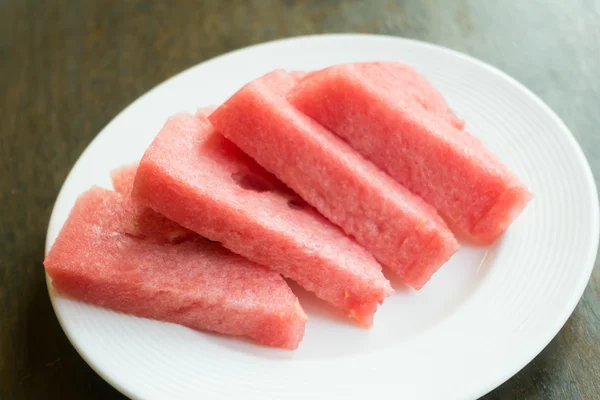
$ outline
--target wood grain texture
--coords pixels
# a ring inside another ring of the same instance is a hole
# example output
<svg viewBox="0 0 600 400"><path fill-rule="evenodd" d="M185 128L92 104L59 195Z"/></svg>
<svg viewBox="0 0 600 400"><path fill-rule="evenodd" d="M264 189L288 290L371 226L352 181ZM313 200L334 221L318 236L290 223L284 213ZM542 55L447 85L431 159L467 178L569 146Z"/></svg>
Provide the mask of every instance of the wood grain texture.
<svg viewBox="0 0 600 400"><path fill-rule="evenodd" d="M365 32L395 35L430 41L471 54L507 72L543 98L566 122L583 148L597 179L600 175L600 2L591 0L561 1L428 0L270 1L65 1L3 0L0 4L0 109L0 399L121 399L121 395L100 379L76 353L59 327L48 298L42 265L46 229L53 202L70 168L91 139L122 109L145 91L181 70L225 52L259 42L296 35L333 32ZM561 332L534 361L484 399L600 399L600 269L596 268L582 300Z"/></svg>

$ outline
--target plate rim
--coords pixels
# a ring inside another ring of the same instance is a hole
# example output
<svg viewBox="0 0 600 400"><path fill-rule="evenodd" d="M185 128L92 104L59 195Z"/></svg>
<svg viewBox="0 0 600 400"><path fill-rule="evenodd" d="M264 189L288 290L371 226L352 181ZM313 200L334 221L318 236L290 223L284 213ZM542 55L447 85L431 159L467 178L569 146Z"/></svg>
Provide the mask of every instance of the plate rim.
<svg viewBox="0 0 600 400"><path fill-rule="evenodd" d="M46 236L45 255L51 246L49 232L57 213L57 206L65 195L65 188L77 166L104 132L108 130L121 115L127 113L133 106L173 80L199 66L218 62L223 58L246 52L251 52L257 48L276 44L283 45L290 42L321 40L337 40L358 39L400 41L446 53L478 66L507 81L541 109L565 135L583 169L584 177L593 207L591 211L592 229L584 266L574 289L570 296L562 314L553 320L552 329L548 329L534 350L532 346L522 352L527 355L520 358L518 365L505 368L508 372L496 375L494 379L490 379L487 385L478 385L479 390L467 391L477 398L495 389L515 375L533 360L550 342L559 332L572 314L581 298L589 282L595 263L600 236L600 229L598 193L592 170L582 149L572 132L551 107L524 85L497 67L462 52L436 44L415 39L388 35L353 33L333 33L295 36L258 43L224 53L188 67L154 86L136 98L112 118L94 137L78 157L64 180L56 198L49 221ZM46 282L53 310L63 331L76 351L84 360L102 379L129 398L138 398L137 394L109 376L103 369L96 364L65 327L62 314L57 310L56 299L49 276L46 273Z"/></svg>

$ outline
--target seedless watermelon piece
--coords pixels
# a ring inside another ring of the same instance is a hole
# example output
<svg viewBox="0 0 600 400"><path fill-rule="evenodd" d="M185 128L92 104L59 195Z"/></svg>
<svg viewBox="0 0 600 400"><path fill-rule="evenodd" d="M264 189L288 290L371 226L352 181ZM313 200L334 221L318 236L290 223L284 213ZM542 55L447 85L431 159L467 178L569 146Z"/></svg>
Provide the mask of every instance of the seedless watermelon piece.
<svg viewBox="0 0 600 400"><path fill-rule="evenodd" d="M476 243L489 244L505 231L532 197L520 181L475 138L444 113L440 101L415 101L415 92L430 93L428 98L432 100L431 87L424 78L408 81L397 71L406 71L408 67L397 64L386 64L384 68L376 63L337 65L309 75L290 94L289 99L300 110L341 137L368 159L390 174L393 178L434 206L444 216L450 220Z"/></svg>
<svg viewBox="0 0 600 400"><path fill-rule="evenodd" d="M296 83L298 78L279 70L268 74L246 85L230 98L209 117L216 128L264 167L273 173L331 221L339 226L414 288L420 288L431 276L458 248L457 242L435 210L366 160L341 139L293 107L285 98Z"/></svg>
<svg viewBox="0 0 600 400"><path fill-rule="evenodd" d="M281 273L328 302L344 311L363 325L370 326L377 306L391 291L390 285L381 272L381 267L369 253L320 215L283 184L222 136L217 133L206 117L206 110L197 115L179 114L168 120L144 155L139 166L132 194L133 198L185 227L213 240L221 242L225 247L253 261L267 266Z"/></svg>
<svg viewBox="0 0 600 400"><path fill-rule="evenodd" d="M124 211L122 195L100 188L93 188L80 196L44 262L53 284L59 292L86 302L137 316L181 324L195 329L248 337L262 344L290 349L296 349L303 336L305 323L307 319L294 294L280 275L232 253L221 246L198 239L175 245L133 237L123 232L124 220L131 217Z"/></svg>
<svg viewBox="0 0 600 400"><path fill-rule="evenodd" d="M124 197L123 206L132 217L126 219L124 229L126 233L136 237L147 238L151 238L158 241L170 243L180 243L199 236L197 233L193 232L170 220L162 215L132 199L130 195L133 188L134 181L138 166L138 163L121 167L111 171L111 177L115 190Z"/></svg>

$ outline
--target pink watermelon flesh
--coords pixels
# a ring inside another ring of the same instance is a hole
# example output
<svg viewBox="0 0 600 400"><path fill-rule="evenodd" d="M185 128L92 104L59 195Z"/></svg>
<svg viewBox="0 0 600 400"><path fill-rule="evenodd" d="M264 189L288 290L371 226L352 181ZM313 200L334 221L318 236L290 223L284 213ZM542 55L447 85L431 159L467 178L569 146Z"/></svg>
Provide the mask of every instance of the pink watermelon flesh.
<svg viewBox="0 0 600 400"><path fill-rule="evenodd" d="M138 167L138 162L126 165L125 165L115 169L110 172L110 175L113 187L116 192L120 194L124 197L129 197L132 190L136 172Z"/></svg>
<svg viewBox="0 0 600 400"><path fill-rule="evenodd" d="M427 79L412 68L406 65L395 62L373 62L369 63L359 63L353 64L357 69L371 74L376 80L376 83L379 87L393 95L399 86L400 88L414 100L417 107L421 107L437 117L447 121L457 129L463 129L465 125L449 108L444 98L431 84Z"/></svg>
<svg viewBox="0 0 600 400"><path fill-rule="evenodd" d="M117 193L99 188L93 188L80 196L44 262L53 284L59 292L82 301L137 316L180 324L194 329L248 337L262 344L290 349L296 349L303 336L305 323L307 319L294 294L280 275L234 254L217 244L211 244L200 238L175 245L132 237L123 231L130 217L123 205L123 198Z"/></svg>
<svg viewBox="0 0 600 400"><path fill-rule="evenodd" d="M124 197L123 206L133 216L124 221L125 224L124 229L126 233L136 237L145 238L151 238L162 242L171 243L180 243L190 239L199 237L198 234L183 227L151 209L142 205L138 202L133 200L130 195L133 188L134 181L138 166L136 162L135 164L124 166L111 171L111 177L115 190Z"/></svg>
<svg viewBox="0 0 600 400"><path fill-rule="evenodd" d="M415 106L425 108L430 114L447 121L461 131L466 124L454 114L450 109L442 95L433 87L427 79L412 68L406 65L395 62L368 62L362 63L347 64L360 71L365 71L370 72L375 79L378 86L384 90L392 92L396 91L398 87L402 87L402 91L409 96ZM315 75L319 76L321 71L314 71L309 73L295 72L289 72L300 80Z"/></svg>
<svg viewBox="0 0 600 400"><path fill-rule="evenodd" d="M362 157L341 139L295 109L285 98L297 82L297 78L283 71L274 71L246 85L211 115L210 120L216 128L264 167L273 173L331 221L339 226L414 288L421 288L436 270L459 248L456 240L435 210ZM302 79L311 79L309 75Z"/></svg>
<svg viewBox="0 0 600 400"><path fill-rule="evenodd" d="M415 72L408 74L409 67L395 63L364 63L335 66L310 74L289 95L289 100L300 110L341 137L368 159L390 174L393 178L428 202L476 243L489 244L505 231L532 197L518 179L457 122L448 112L444 112L445 103L426 80Z"/></svg>
<svg viewBox="0 0 600 400"><path fill-rule="evenodd" d="M132 194L133 198L185 227L213 240L221 242L225 247L253 261L270 267L296 282L322 299L343 310L362 325L370 326L378 304L392 291L390 285L381 272L381 267L370 254L315 211L284 185L216 131L207 119L207 112L201 110L197 116L180 114L170 118L145 153L138 169Z"/></svg>

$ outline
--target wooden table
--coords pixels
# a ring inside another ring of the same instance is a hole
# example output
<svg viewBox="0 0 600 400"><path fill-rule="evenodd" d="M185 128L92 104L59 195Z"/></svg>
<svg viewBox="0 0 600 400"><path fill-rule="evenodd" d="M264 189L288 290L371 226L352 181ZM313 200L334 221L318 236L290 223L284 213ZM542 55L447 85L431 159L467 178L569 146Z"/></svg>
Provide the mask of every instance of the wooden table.
<svg viewBox="0 0 600 400"><path fill-rule="evenodd" d="M0 5L0 93L4 94L0 108L0 399L118 399L123 397L93 372L71 346L59 326L48 299L42 266L46 228L55 197L73 163L93 137L124 107L159 82L192 65L237 48L282 37L329 32L367 32L402 36L433 42L468 53L502 69L526 85L548 103L566 122L583 148L597 177L600 173L600 2L591 0L561 1L392 0L310 1L65 1L3 0ZM600 268L595 273L572 317L551 344L528 366L485 399L600 399Z"/></svg>

